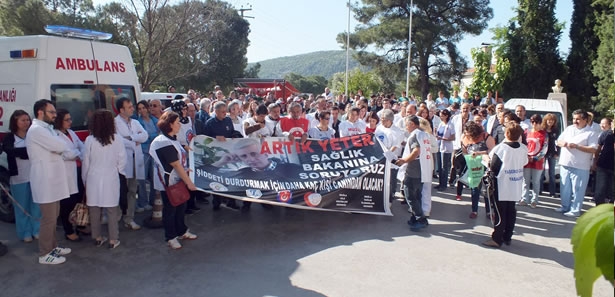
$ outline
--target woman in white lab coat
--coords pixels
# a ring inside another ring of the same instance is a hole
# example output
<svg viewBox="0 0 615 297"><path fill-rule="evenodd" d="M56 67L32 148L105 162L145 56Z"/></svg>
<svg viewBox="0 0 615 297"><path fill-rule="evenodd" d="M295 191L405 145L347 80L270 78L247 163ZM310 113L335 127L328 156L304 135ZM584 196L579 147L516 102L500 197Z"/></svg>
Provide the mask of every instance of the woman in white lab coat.
<svg viewBox="0 0 615 297"><path fill-rule="evenodd" d="M81 160L83 147L84 145L74 132L70 128L72 124L72 119L68 110L64 109L57 109L57 116L55 120L54 127L61 139L65 141L68 148L62 155L63 156L70 196L66 199L60 200L60 217L64 230L66 239L72 241L80 241L81 239L69 219L70 212L74 209L75 205L81 201L83 196L83 188L81 178L78 177L81 170Z"/></svg>
<svg viewBox="0 0 615 297"><path fill-rule="evenodd" d="M89 207L92 236L96 241L96 246L102 246L108 239L101 234L101 219L102 209L106 209L108 217L109 248L114 248L120 245L119 236L118 221L121 213L118 206L120 197L120 184L119 173L124 174L126 162L126 152L120 136L116 134L115 122L110 110L97 110L93 115L89 127L90 133L85 142L85 147L83 153L82 176L86 189L87 203Z"/></svg>

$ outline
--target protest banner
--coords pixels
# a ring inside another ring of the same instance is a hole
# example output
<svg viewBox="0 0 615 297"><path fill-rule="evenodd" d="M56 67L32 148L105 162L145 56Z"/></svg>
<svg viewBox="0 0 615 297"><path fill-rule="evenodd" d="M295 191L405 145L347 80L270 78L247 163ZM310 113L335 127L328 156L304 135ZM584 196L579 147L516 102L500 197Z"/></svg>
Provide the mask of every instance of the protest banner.
<svg viewBox="0 0 615 297"><path fill-rule="evenodd" d="M191 177L197 187L202 191L235 199L304 209L351 212L384 215L392 215L389 206L389 165L384 157L382 148L370 133L354 136L323 140L308 139L305 143L295 142L281 137L228 139L224 142L202 135L196 136L191 143L190 161Z"/></svg>

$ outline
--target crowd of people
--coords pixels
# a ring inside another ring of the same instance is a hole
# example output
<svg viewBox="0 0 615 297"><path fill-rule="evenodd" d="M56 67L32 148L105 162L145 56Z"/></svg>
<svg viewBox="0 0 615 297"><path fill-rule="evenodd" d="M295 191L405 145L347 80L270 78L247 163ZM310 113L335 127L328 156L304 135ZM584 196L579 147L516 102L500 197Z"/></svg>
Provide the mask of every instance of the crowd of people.
<svg viewBox="0 0 615 297"><path fill-rule="evenodd" d="M133 220L136 213L152 210L156 196L163 200L164 239L172 250L182 248L181 241L198 238L185 224L185 215L200 211L197 201L210 204L205 194L198 191L188 175L188 153L190 140L196 135L206 135L222 141L231 138L287 137L291 142L309 139L326 139L370 133L378 139L387 158L395 163L391 176L391 193L400 192L411 213L410 229L416 231L427 227L432 213L431 202L432 181L438 181L435 191L444 191L451 187L456 188L456 200L462 200L463 188L470 188L471 200L470 219L477 219L481 194L485 189L484 202L486 217L494 223L492 238L483 244L493 247L510 244L514 228L517 206L538 207L543 177L555 181L555 164L559 161L561 178L561 207L556 210L570 217L579 217L591 171L596 171L594 198L596 204L613 202L613 132L611 119L603 118L597 130L591 114L582 110L573 111L573 124L560 132L556 117L552 114L526 116L525 107L520 105L513 110L505 110L502 98L495 99L490 92L483 98L465 92L461 98L456 90L449 99L442 90L434 101L430 93L424 101L402 95L386 94L364 97L361 92L348 97L342 94L335 96L327 87L323 94L306 97L274 98L273 93L261 98L232 91L227 98L218 87L208 98L202 98L193 90L189 90L186 97L179 94L166 110L159 100L137 102L137 114L131 100L122 97L116 101L117 117L107 110L95 111L89 123L89 135L83 144L71 129L71 115L65 110L56 110L51 100L36 101L32 122L26 111L18 110L10 117L10 133L3 140L2 148L8 154L11 191L19 205L15 209L17 237L27 243L39 239L39 264L61 264L72 250L57 245L55 230L56 219L60 217L67 240L80 241L83 235L90 235L97 246L116 248L120 245L119 221L129 230L138 230L142 227ZM188 202L176 206L171 204L166 189L182 180L191 193ZM74 226L68 217L76 204L84 200L89 209L90 226ZM247 212L251 205L245 201L240 208L235 199L227 199L214 194L211 203L215 212L223 208ZM549 182L549 196L556 198L555 182ZM106 233L100 227L107 223ZM269 165L258 170L266 171Z"/></svg>

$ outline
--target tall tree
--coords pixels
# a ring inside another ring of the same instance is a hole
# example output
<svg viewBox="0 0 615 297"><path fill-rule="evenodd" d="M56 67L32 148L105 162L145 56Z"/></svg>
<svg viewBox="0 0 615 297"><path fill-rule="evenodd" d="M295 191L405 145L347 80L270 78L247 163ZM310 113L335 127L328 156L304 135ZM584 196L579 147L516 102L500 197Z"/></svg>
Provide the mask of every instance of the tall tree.
<svg viewBox="0 0 615 297"><path fill-rule="evenodd" d="M615 112L615 58L614 17L614 2L611 0L595 0L594 5L597 23L595 29L600 42L597 52L597 56L593 63L593 72L597 79L595 86L597 89L597 95L592 98L595 105L595 110L599 112L603 115L607 115L609 110L612 117Z"/></svg>
<svg viewBox="0 0 615 297"><path fill-rule="evenodd" d="M598 82L592 71L592 64L597 56L597 52L600 42L594 28L596 21L596 13L590 1L584 0L573 0L574 7L570 32L571 48L566 63L568 71L567 79L563 79L564 90L567 94L572 108L587 108L591 106L591 102L588 99L597 95L595 84Z"/></svg>
<svg viewBox="0 0 615 297"><path fill-rule="evenodd" d="M410 7L410 0L362 0L362 5L352 8L356 19L361 23L350 36L350 47L358 51L355 56L361 64L371 66L378 74L393 73L397 81L388 83L393 88L405 75L408 52L408 23L411 9L413 10L412 61L412 71L416 73L422 96L426 96L430 88L430 78L448 84L451 78L459 78L467 67L467 63L458 52L456 45L465 34L479 35L487 26L487 21L494 16L488 0L414 0L414 7ZM347 33L339 33L337 39L339 43L345 45ZM368 52L374 48L377 52Z"/></svg>
<svg viewBox="0 0 615 297"><path fill-rule="evenodd" d="M472 79L472 83L469 88L470 93L487 94L488 91L496 92L500 92L503 83L509 73L510 68L510 64L508 60L496 55L496 64L494 70L492 66L493 55L491 46L484 46L481 48L475 48L471 50L471 54L474 64L474 68L475 70Z"/></svg>
<svg viewBox="0 0 615 297"><path fill-rule="evenodd" d="M505 95L512 97L546 98L555 79L561 78L565 73L563 63L558 51L558 45L563 27L561 23L557 22L554 12L556 0L518 0L517 16L511 20L505 34L500 33L499 37L504 38L501 43L503 57L509 60L511 65L510 74L503 86Z"/></svg>
<svg viewBox="0 0 615 297"><path fill-rule="evenodd" d="M306 93L321 94L327 85L327 81L325 77L321 76L311 76L305 77L301 75L293 73L290 73L285 76L285 79L291 83L292 85L300 91Z"/></svg>

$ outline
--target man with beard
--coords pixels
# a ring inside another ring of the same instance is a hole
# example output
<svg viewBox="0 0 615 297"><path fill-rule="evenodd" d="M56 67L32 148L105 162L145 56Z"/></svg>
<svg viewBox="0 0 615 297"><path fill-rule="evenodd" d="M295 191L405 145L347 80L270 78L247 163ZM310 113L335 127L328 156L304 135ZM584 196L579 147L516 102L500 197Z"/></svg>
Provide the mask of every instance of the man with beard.
<svg viewBox="0 0 615 297"><path fill-rule="evenodd" d="M56 238L56 223L59 213L61 199L69 198L69 189L62 153L69 150L65 142L59 138L53 126L56 116L56 110L51 100L41 99L34 104L34 113L36 117L28 131L26 141L26 147L30 161L33 165L30 174L30 182L33 201L40 205L41 217L39 235L39 264L60 264L66 261L65 255L70 253L72 249L59 247Z"/></svg>

